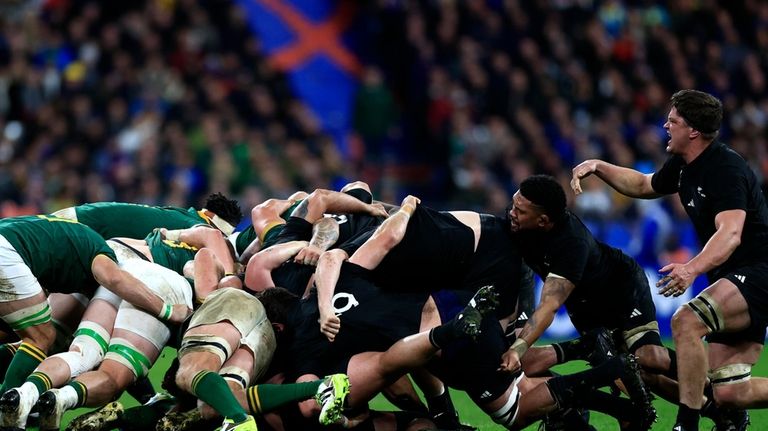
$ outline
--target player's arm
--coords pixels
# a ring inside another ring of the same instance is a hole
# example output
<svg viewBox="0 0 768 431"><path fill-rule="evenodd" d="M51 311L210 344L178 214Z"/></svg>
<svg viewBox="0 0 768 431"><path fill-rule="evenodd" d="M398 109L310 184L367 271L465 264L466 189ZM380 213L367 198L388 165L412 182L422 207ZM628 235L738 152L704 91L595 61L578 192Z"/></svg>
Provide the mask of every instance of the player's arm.
<svg viewBox="0 0 768 431"><path fill-rule="evenodd" d="M661 268L660 273L668 273L659 280L656 287L660 287L659 293L668 296L679 296L690 286L698 275L703 274L723 264L732 254L740 244L744 224L746 217L746 211L739 209L721 211L715 217L715 223L716 231L698 254L685 264L673 263Z"/></svg>
<svg viewBox="0 0 768 431"><path fill-rule="evenodd" d="M312 236L307 247L303 248L295 257L296 262L308 265L317 265L320 255L331 247L338 239L340 234L338 222L334 219L330 217L324 217L313 224Z"/></svg>
<svg viewBox="0 0 768 431"><path fill-rule="evenodd" d="M420 199L409 194L402 202L398 210L383 222L366 242L356 250L350 258L350 262L354 263L368 269L375 269L390 250L400 243L404 237L407 229L410 218L420 201Z"/></svg>
<svg viewBox="0 0 768 431"><path fill-rule="evenodd" d="M333 306L333 297L343 262L349 258L348 254L342 249L334 249L321 254L315 273L315 285L317 289L318 299L318 307L320 315L320 331L331 341L333 341L340 328L340 320L335 314Z"/></svg>
<svg viewBox="0 0 768 431"><path fill-rule="evenodd" d="M241 255L239 259L239 263L245 264L249 261L251 257L261 250L261 240L257 237L248 245Z"/></svg>
<svg viewBox="0 0 768 431"><path fill-rule="evenodd" d="M520 360L526 351L543 333L551 324L557 311L564 303L575 287L574 283L558 275L550 274L546 279L542 288L540 303L521 330L517 339L502 357L501 369L506 371L515 372L520 369Z"/></svg>
<svg viewBox="0 0 768 431"><path fill-rule="evenodd" d="M387 217L387 213L382 206L374 204L368 204L348 194L324 189L318 189L313 192L296 207L291 215L294 217L299 217L313 223L320 219L324 213L366 213L375 216Z"/></svg>
<svg viewBox="0 0 768 431"><path fill-rule="evenodd" d="M576 195L582 193L580 180L594 174L620 193L630 197L648 199L659 197L661 195L654 191L651 182L653 174L644 174L633 169L617 166L601 160L594 159L585 161L572 169L572 174L571 187Z"/></svg>
<svg viewBox="0 0 768 431"><path fill-rule="evenodd" d="M285 224L287 222L280 216L285 212L293 205L300 200L304 199L309 195L305 192L299 191L290 196L288 199L281 199L271 198L252 208L251 213L251 222L258 239L263 242L265 237L269 230L276 226Z"/></svg>
<svg viewBox="0 0 768 431"><path fill-rule="evenodd" d="M98 283L128 302L162 319L175 323L181 323L191 312L185 304L166 304L163 299L150 290L145 284L127 272L119 268L113 260L103 255L96 255L91 264L91 272Z"/></svg>
<svg viewBox="0 0 768 431"><path fill-rule="evenodd" d="M292 257L308 244L306 241L291 241L284 243L275 245L262 250L250 258L246 268L245 285L249 288L256 291L260 291L275 286L271 276L271 271L281 265Z"/></svg>
<svg viewBox="0 0 768 431"><path fill-rule="evenodd" d="M177 230L171 230L161 229L161 232L166 239L183 242L199 249L206 248L212 251L221 264L224 269L225 274L234 274L234 255L231 246L219 230L205 225L199 225L190 228Z"/></svg>

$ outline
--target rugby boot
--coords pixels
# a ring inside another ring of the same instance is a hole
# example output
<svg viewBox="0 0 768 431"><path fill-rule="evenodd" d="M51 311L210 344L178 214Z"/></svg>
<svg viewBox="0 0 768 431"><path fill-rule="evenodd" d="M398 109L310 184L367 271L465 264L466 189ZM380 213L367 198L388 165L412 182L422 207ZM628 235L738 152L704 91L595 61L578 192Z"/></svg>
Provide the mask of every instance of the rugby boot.
<svg viewBox="0 0 768 431"><path fill-rule="evenodd" d="M31 411L36 401L29 393L23 393L15 388L4 393L0 399L0 429L5 430L22 430L26 428L27 418Z"/></svg>
<svg viewBox="0 0 768 431"><path fill-rule="evenodd" d="M547 431L596 431L596 429L589 424L589 410L573 408L569 408L563 411L556 411L548 414L542 421L538 430Z"/></svg>
<svg viewBox="0 0 768 431"><path fill-rule="evenodd" d="M200 411L196 408L182 412L171 412L162 417L158 422L155 429L158 431L181 431L190 430L194 428L203 421Z"/></svg>
<svg viewBox="0 0 768 431"><path fill-rule="evenodd" d="M621 379L626 389L630 399L639 411L640 417L638 429L648 430L657 419L656 411L652 404L653 398L652 394L643 381L640 374L640 367L636 356L632 354L622 354L618 356L621 361L623 369Z"/></svg>
<svg viewBox="0 0 768 431"><path fill-rule="evenodd" d="M468 304L455 318L459 329L466 335L474 339L480 334L480 327L484 318L494 312L499 303L498 294L492 285L488 285L480 288L471 299Z"/></svg>
<svg viewBox="0 0 768 431"><path fill-rule="evenodd" d="M720 419L720 421L715 421L715 426L711 429L714 431L746 431L750 422L750 418L748 412L742 409L723 409Z"/></svg>
<svg viewBox="0 0 768 431"><path fill-rule="evenodd" d="M587 351L585 358L593 367L603 363L608 360L618 355L618 352L614 341L612 332L604 328L598 328L588 331L582 338L586 347Z"/></svg>
<svg viewBox="0 0 768 431"><path fill-rule="evenodd" d="M350 385L348 376L345 374L334 374L325 377L323 381L318 388L315 398L321 409L318 421L323 425L330 425L335 423L341 419L343 409L345 400L349 392Z"/></svg>
<svg viewBox="0 0 768 431"><path fill-rule="evenodd" d="M473 431L477 429L477 428L461 423L458 415L455 411L452 415L450 412L441 412L435 415L431 415L431 420L436 425L438 429L444 430L467 431Z"/></svg>
<svg viewBox="0 0 768 431"><path fill-rule="evenodd" d="M124 411L123 405L120 402L116 401L108 404L95 411L79 416L71 421L67 428L68 431L92 431L109 430L114 428L115 423L119 421Z"/></svg>
<svg viewBox="0 0 768 431"><path fill-rule="evenodd" d="M61 399L58 396L59 389L54 388L47 391L40 395L40 397L34 407L34 410L39 413L39 424L40 430L58 430L64 413L66 410Z"/></svg>
<svg viewBox="0 0 768 431"><path fill-rule="evenodd" d="M219 431L257 431L257 426L255 421L252 416L248 415L244 421L238 423L234 423L233 419L228 419L228 418L224 420L221 427L216 429Z"/></svg>

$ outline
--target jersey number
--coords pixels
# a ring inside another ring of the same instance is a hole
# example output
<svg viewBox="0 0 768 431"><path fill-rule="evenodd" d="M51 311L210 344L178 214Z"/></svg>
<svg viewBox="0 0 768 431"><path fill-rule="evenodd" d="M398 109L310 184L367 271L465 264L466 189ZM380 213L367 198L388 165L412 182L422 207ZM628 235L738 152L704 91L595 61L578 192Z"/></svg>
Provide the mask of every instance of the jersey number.
<svg viewBox="0 0 768 431"><path fill-rule="evenodd" d="M359 303L356 299L353 294L342 292L335 294L332 299L333 309L334 307L334 312L337 316L359 305ZM342 306L337 305L337 301L342 301Z"/></svg>

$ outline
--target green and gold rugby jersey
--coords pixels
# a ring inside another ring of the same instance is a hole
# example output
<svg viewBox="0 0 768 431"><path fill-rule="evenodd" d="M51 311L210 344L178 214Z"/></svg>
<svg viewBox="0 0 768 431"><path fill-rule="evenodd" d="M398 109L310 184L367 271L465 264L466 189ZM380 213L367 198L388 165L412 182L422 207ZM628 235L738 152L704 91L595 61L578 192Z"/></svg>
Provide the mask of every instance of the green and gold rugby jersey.
<svg viewBox="0 0 768 431"><path fill-rule="evenodd" d="M183 276L183 269L184 265L187 261L192 260L199 249L184 242L163 239L159 231L152 231L145 239L151 252L153 262L171 270Z"/></svg>
<svg viewBox="0 0 768 431"><path fill-rule="evenodd" d="M237 257L241 256L246 249L257 237L253 224L251 224L238 234L234 244ZM260 240L262 249L266 248L274 244L277 237L284 227L284 224L274 224L267 227L264 232L262 232L263 237ZM288 220L294 210L303 200L299 200L289 207L287 210L280 214L280 218L286 221Z"/></svg>
<svg viewBox="0 0 768 431"><path fill-rule="evenodd" d="M185 209L173 207L157 207L138 204L111 202L99 202L82 205L75 207L78 222L89 226L106 239L117 237L124 237L138 239L143 239L155 229L161 227L169 229L183 229L202 224L209 224L209 220L199 211L193 208Z"/></svg>
<svg viewBox="0 0 768 431"><path fill-rule="evenodd" d="M0 220L0 233L16 250L43 287L50 292L70 293L79 292L90 296L98 287L91 270L92 260L101 253L116 262L116 255L99 234L87 226L68 219L57 218L49 215L16 217Z"/></svg>

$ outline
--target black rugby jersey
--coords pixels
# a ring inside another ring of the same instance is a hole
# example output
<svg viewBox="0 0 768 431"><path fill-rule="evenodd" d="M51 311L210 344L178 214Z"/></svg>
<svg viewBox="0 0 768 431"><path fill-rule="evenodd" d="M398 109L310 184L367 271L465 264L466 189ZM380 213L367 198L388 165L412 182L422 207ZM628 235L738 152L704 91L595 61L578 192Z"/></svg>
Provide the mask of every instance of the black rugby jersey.
<svg viewBox="0 0 768 431"><path fill-rule="evenodd" d="M709 145L691 164L686 164L682 157L676 155L669 158L659 171L652 176L652 187L657 193L666 194L678 193L680 200L692 222L702 245L706 243L716 231L715 218L720 212L737 209L747 211L741 238L741 243L726 262L708 273L709 279L714 280L738 267L768 260L768 209L756 177L740 155L719 141Z"/></svg>
<svg viewBox="0 0 768 431"><path fill-rule="evenodd" d="M574 284L575 288L565 303L585 299L601 299L608 302L612 299L624 297L630 293L618 290L627 288L628 284L623 282L634 268L632 259L620 250L598 241L576 215L567 210L564 218L549 231L523 231L516 234L520 242L520 249L526 264L544 280L551 274L561 276Z"/></svg>

